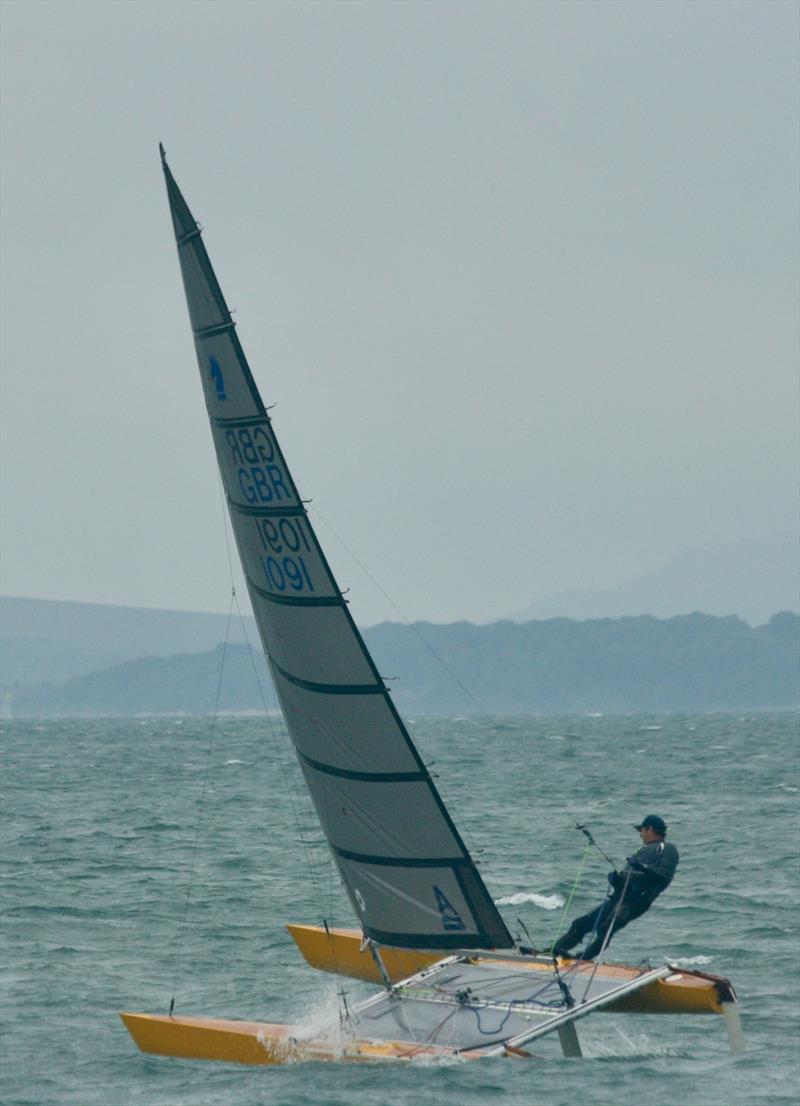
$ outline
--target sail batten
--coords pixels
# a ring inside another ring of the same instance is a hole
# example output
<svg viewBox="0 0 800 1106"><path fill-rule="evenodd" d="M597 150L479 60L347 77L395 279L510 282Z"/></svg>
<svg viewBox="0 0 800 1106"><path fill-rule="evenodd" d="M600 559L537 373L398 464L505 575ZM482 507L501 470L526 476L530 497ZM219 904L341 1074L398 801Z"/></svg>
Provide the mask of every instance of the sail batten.
<svg viewBox="0 0 800 1106"><path fill-rule="evenodd" d="M354 852L345 848L334 845L334 849L341 858L372 865L406 868L441 868L445 866L460 867L470 867L472 862L468 856L418 857L407 857L400 860L396 858L379 854L371 854Z"/></svg>
<svg viewBox="0 0 800 1106"><path fill-rule="evenodd" d="M358 696L379 694L384 694L385 690L380 684L358 684L354 685L340 684L327 684L315 682L301 678L288 672L275 662L271 662L272 671L277 671L291 684L297 687L324 695L349 695Z"/></svg>
<svg viewBox="0 0 800 1106"><path fill-rule="evenodd" d="M298 754L305 764L317 771L347 779L379 784L381 783L417 782L426 780L426 773L420 771L414 772L397 772L393 773L356 771L342 768L316 760L304 754L298 750Z"/></svg>
<svg viewBox="0 0 800 1106"><path fill-rule="evenodd" d="M268 592L260 588L248 579L248 586L268 602L285 605L310 607L331 606L343 606L344 601L336 597L309 597L303 598L277 595Z"/></svg>
<svg viewBox="0 0 800 1106"><path fill-rule="evenodd" d="M184 233L176 239L177 244L179 248L186 244L188 241L202 233L199 226L195 226L195 227Z"/></svg>
<svg viewBox="0 0 800 1106"><path fill-rule="evenodd" d="M237 503L226 495L226 501L231 511L235 511L239 515L259 518L280 517L306 517L307 513L302 505L294 507L288 506L273 507L260 505L256 506Z"/></svg>
<svg viewBox="0 0 800 1106"><path fill-rule="evenodd" d="M230 418L210 417L211 426L225 429L233 429L261 425L263 420L264 416L253 416L245 418Z"/></svg>
<svg viewBox="0 0 800 1106"><path fill-rule="evenodd" d="M168 197L201 379L224 491L258 629L288 729L319 818L351 902L366 936L408 948L508 948L514 944L394 705L337 584L299 494L256 385L204 245L201 231L173 177L161 150Z"/></svg>
<svg viewBox="0 0 800 1106"><path fill-rule="evenodd" d="M195 339L210 337L235 329L236 323L232 320L216 324L192 331Z"/></svg>

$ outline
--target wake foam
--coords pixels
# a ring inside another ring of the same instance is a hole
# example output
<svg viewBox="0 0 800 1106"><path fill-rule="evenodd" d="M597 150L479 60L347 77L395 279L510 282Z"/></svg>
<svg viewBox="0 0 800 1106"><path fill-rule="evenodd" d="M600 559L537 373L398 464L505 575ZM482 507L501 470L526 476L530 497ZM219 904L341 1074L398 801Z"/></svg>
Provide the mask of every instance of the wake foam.
<svg viewBox="0 0 800 1106"><path fill-rule="evenodd" d="M516 906L526 903L530 903L542 909L551 911L556 910L563 906L565 901L562 896L557 893L550 895L545 895L533 892L525 893L521 892L496 899L495 904L500 905L509 905Z"/></svg>
<svg viewBox="0 0 800 1106"><path fill-rule="evenodd" d="M334 1055L340 1057L353 1034L341 1018L342 1010L341 1001L337 985L333 983L324 987L314 998L311 1005L304 1010L290 1028L287 1046L291 1041L302 1043L313 1041L323 1041L330 1045Z"/></svg>
<svg viewBox="0 0 800 1106"><path fill-rule="evenodd" d="M607 1060L638 1058L660 1058L676 1055L675 1050L667 1046L655 1045L645 1032L629 1035L620 1028L614 1026L615 1037L611 1037L605 1032L593 1039L590 1033L581 1034L581 1044L585 1058Z"/></svg>
<svg viewBox="0 0 800 1106"><path fill-rule="evenodd" d="M287 1062L295 1062L296 1058L291 1055L293 1046L318 1043L329 1049L335 1059L343 1060L352 1057L352 1042L361 1035L358 1016L353 1009L359 1000L356 996L349 1005L350 1019L346 1017L339 986L333 983L323 987L315 996L290 1027L285 1044L285 1058ZM468 1062L458 1055L429 1056L414 1057L414 1065L433 1066L463 1064ZM258 1038L265 1047L275 1048L274 1042L267 1042L263 1034ZM438 1039L431 1043L445 1045L450 1043L445 1039ZM413 1050L414 1036L410 1033L409 1047ZM424 1041L420 1039L419 1044L424 1045ZM380 1060L373 1059L374 1064Z"/></svg>

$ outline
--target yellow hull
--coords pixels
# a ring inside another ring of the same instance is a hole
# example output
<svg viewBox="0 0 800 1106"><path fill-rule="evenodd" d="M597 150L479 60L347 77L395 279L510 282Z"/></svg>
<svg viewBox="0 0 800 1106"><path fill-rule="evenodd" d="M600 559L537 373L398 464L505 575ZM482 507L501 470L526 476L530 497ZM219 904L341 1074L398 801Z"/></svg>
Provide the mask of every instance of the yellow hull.
<svg viewBox="0 0 800 1106"><path fill-rule="evenodd" d="M340 1049L325 1041L298 1040L290 1036L291 1027L286 1025L217 1019L183 1017L126 1012L120 1015L126 1027L141 1051L173 1058L230 1062L253 1065L269 1065L313 1061L339 1061L364 1062L453 1058L454 1050L439 1046L411 1045L407 1042L348 1040ZM461 1052L458 1059L478 1059L479 1053Z"/></svg>
<svg viewBox="0 0 800 1106"><path fill-rule="evenodd" d="M210 1060L256 1065L266 1065L308 1061L347 1061L364 1062L454 1058L454 1048L403 1041L348 1038L341 1040L296 1038L296 1027L271 1023L123 1012L120 1017L141 1051L181 1059ZM744 1047L735 995L728 981L701 973L662 969L667 974L658 980L642 980L637 991L630 990L642 970L622 965L602 965L602 978L631 992L599 1008L626 1013L723 1014L732 1050L739 1051ZM380 984L378 970L371 956L361 950L360 934L356 930L326 929L314 926L288 926L290 932L311 967ZM431 950L416 951L382 948L380 957L394 982L407 978L442 958ZM552 962L541 956L502 958L489 955L487 959L514 972L552 972ZM585 978L588 990L596 968L592 963L571 961L573 989ZM581 1055L572 1024L558 1029L565 1055ZM478 1059L487 1052L465 1050L457 1054L460 1059ZM526 1056L531 1054L506 1046L505 1056ZM481 964L480 953L471 962Z"/></svg>
<svg viewBox="0 0 800 1106"><path fill-rule="evenodd" d="M292 1036L295 1027L271 1023L135 1013L122 1013L121 1019L142 1052L184 1059L211 1060L256 1065L284 1064L293 1062L346 1060L361 1062L453 1058L453 1048L396 1041L299 1039ZM744 1048L735 996L727 979L678 969L664 978L643 984L641 988L602 1008L615 1012L635 1013L724 1014L732 1049ZM309 965L318 969L381 984L378 968L368 950L362 951L360 932L349 929L326 929L317 926L291 925L287 927ZM405 950L382 947L380 957L393 982L404 980L441 959L441 953L430 950ZM547 958L530 956L507 961L513 971L550 972L553 966ZM624 984L642 974L640 969L616 964L603 964L602 975ZM580 962L576 967L575 984L582 976L591 979L595 965ZM457 1054L464 1059L477 1059L484 1053L464 1051ZM524 1051L508 1049L506 1055L527 1055Z"/></svg>
<svg viewBox="0 0 800 1106"><path fill-rule="evenodd" d="M606 1007L611 1013L724 1014L722 1001L731 1001L732 991L727 980L689 971L677 970L671 976L648 985ZM288 925L287 928L309 965L317 969L378 984L382 982L377 966L368 950L361 951L361 935L357 930L303 925ZM441 959L442 952L381 947L381 958L393 982L406 978ZM635 977L641 969L620 965L604 964L603 974L617 976L622 980ZM531 959L523 964L532 970L550 970L550 961Z"/></svg>

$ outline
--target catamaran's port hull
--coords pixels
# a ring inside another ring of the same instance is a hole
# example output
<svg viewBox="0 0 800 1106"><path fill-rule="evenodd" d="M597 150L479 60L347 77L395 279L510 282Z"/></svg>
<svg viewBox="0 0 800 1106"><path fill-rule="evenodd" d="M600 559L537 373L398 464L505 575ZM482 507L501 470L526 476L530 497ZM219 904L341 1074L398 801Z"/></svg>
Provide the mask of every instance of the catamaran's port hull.
<svg viewBox="0 0 800 1106"><path fill-rule="evenodd" d="M623 997L604 1009L614 1013L724 1014L723 1002L731 1002L734 997L728 980L690 971L676 970L672 975L652 983L638 991ZM317 969L378 984L382 982L377 966L369 951L361 949L362 937L358 930L304 925L287 925L288 930L309 965ZM393 983L403 979L440 960L441 951L398 949L381 946L381 958ZM617 975L621 982L638 974L642 969L616 964L603 964L603 974ZM526 958L523 963L532 970L550 971L552 963L549 959Z"/></svg>
<svg viewBox="0 0 800 1106"><path fill-rule="evenodd" d="M290 1026L280 1024L230 1020L183 1017L126 1012L119 1015L141 1052L181 1059L208 1060L255 1065L270 1065L314 1061L347 1061L364 1063L396 1060L453 1059L454 1051L444 1047L417 1045L407 1042L348 1040L346 1046L339 1049L324 1041L298 1041L290 1036ZM478 1059L481 1053L461 1052L458 1059Z"/></svg>

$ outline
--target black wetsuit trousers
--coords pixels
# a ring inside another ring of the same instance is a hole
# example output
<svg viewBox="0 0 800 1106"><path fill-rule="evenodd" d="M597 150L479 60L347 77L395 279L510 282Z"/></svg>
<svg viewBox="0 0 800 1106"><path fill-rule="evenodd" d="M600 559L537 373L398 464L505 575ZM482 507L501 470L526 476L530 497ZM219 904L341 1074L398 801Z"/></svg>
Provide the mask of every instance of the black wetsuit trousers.
<svg viewBox="0 0 800 1106"><path fill-rule="evenodd" d="M590 960L597 956L609 931L609 941L615 933L646 912L650 904L649 902L630 904L623 901L618 911L619 901L618 897L611 897L584 915L573 920L568 931L556 941L553 951L555 955L564 955L592 931L596 934L583 953L583 959Z"/></svg>

